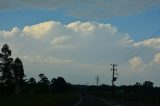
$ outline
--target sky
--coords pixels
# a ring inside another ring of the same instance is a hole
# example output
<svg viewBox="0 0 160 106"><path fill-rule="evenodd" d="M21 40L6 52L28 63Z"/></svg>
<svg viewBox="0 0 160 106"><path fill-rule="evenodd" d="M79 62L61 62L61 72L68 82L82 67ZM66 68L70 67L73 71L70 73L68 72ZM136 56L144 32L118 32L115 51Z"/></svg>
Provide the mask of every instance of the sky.
<svg viewBox="0 0 160 106"><path fill-rule="evenodd" d="M118 64L117 67L118 79L115 84L118 85L129 85L134 84L137 82L143 82L147 80L154 82L155 86L160 86L160 45L160 0L87 0L0 0L0 47L7 43L12 51L12 55L14 58L18 57L22 59L26 76L26 78L35 77L38 81L38 74L43 73L50 79L54 77L62 76L69 82L75 84L85 84L96 85L96 76L99 76L100 80L100 84L106 84L111 85L112 72L109 70L113 67L109 64Z"/></svg>

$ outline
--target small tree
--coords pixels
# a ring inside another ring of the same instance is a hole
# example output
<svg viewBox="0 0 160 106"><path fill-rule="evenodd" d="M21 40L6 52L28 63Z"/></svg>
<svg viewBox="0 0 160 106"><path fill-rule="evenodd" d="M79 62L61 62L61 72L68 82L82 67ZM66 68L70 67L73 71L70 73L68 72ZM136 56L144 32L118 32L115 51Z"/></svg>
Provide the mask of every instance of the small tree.
<svg viewBox="0 0 160 106"><path fill-rule="evenodd" d="M13 70L14 78L17 83L22 83L23 82L24 74L23 64L21 60L22 59L16 58L13 65L14 69Z"/></svg>
<svg viewBox="0 0 160 106"><path fill-rule="evenodd" d="M39 74L40 80L38 83L40 91L43 92L48 92L50 88L49 89L50 85L50 82L47 77L43 74Z"/></svg>
<svg viewBox="0 0 160 106"><path fill-rule="evenodd" d="M35 78L31 77L27 82L27 84L26 91L30 93L36 93L37 89L37 84Z"/></svg>
<svg viewBox="0 0 160 106"><path fill-rule="evenodd" d="M36 82L35 78L31 77L28 82L28 84L33 85L37 84L36 83Z"/></svg>
<svg viewBox="0 0 160 106"><path fill-rule="evenodd" d="M49 85L50 83L50 82L47 77L43 74L39 74L40 79L39 83L46 85Z"/></svg>
<svg viewBox="0 0 160 106"><path fill-rule="evenodd" d="M143 85L139 82L137 82L133 85L136 87L141 87Z"/></svg>
<svg viewBox="0 0 160 106"><path fill-rule="evenodd" d="M62 77L58 77L57 79L55 78L54 77L51 81L51 85L53 90L59 92L66 92L69 88L69 84L67 83L66 82L64 78Z"/></svg>
<svg viewBox="0 0 160 106"><path fill-rule="evenodd" d="M144 87L147 88L153 88L153 85L154 83L150 81L145 81L143 84Z"/></svg>

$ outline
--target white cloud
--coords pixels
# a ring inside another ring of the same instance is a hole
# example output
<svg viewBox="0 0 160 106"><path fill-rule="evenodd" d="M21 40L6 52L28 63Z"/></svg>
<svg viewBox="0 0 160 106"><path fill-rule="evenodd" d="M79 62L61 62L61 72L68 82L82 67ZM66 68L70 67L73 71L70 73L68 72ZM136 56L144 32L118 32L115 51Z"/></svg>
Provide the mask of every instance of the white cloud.
<svg viewBox="0 0 160 106"><path fill-rule="evenodd" d="M111 61L115 61L115 58L108 55L112 55L114 56L113 52L118 52L121 57L124 54L121 52L118 51L120 51L130 45L132 45L132 40L127 33L122 33L118 31L118 29L110 24L106 24L95 22L81 22L79 21L70 23L67 25L65 25L59 22L51 21L47 21L49 22L44 22L37 24L29 26L25 26L22 30L18 30L19 33L13 33L16 31L10 31L13 40L10 40L11 44L12 43L18 44L18 47L23 48L25 48L25 50L20 50L18 51L23 53L28 52L32 54L30 55L39 54L40 52L44 53L49 52L46 54L51 55L53 55L53 53L58 55L61 57L66 57L73 58L82 62L84 61L88 64L87 62L99 63L93 59L95 59L101 61L101 63L106 61L105 60L107 59ZM1 36L5 36L4 33L1 33ZM57 49L62 51L56 51ZM70 54L74 54L75 55L70 55ZM66 53L65 55L62 53Z"/></svg>
<svg viewBox="0 0 160 106"><path fill-rule="evenodd" d="M119 56L117 54L123 55L123 53L119 52L121 48L125 48L121 44L123 40L129 34L119 32L118 29L110 24L106 24L95 22L81 22L79 21L70 23L66 25L59 22L51 21L47 21L49 22L44 22L19 29L19 33L16 34L11 31L12 35L11 39L4 39L4 33L0 33L0 39L1 45L7 42L10 46L14 44L14 49L12 49L12 53L16 56L20 56L24 62L24 66L28 66L34 68L37 74L42 71L42 68L48 72L54 68L55 70L61 70L61 72L74 73L80 73L86 76L91 74L98 73L97 71L99 66L102 66L98 64L104 64L115 61L115 56ZM32 73L32 70L25 67L25 71L26 70ZM59 73L58 71L54 71L53 73ZM43 66L44 64L49 66L45 67ZM37 64L42 64L39 66L35 65ZM93 66L98 68L92 68ZM81 73L81 69L83 72Z"/></svg>
<svg viewBox="0 0 160 106"><path fill-rule="evenodd" d="M110 68L109 64L119 62L119 58L125 58L126 60L126 55L130 49L135 49L140 46L132 46L140 42L134 42L130 37L128 33L122 33L114 26L110 24L106 24L95 22L81 22L79 21L70 23L66 25L62 23L53 21L47 21L49 22L44 22L30 26L27 26L21 29L17 28L14 28L10 31L4 31L0 30L0 43L1 47L6 42L10 45L12 52L15 56L20 56L24 62L24 66L29 66L34 68L34 72L38 74L43 71L54 74L59 75L63 74L64 75L68 75L68 78L72 77L74 81L75 79L81 82L81 78L84 76L95 75L100 71L106 70L100 67L107 64L109 70ZM143 54L141 57L135 57L129 60L129 63L136 69L140 67L145 63L145 58ZM127 62L128 67L126 64L117 66L121 68L119 72L120 72L121 78L127 76L128 76L130 72L134 73L131 69ZM153 68L156 64L154 63L159 63L159 54L156 54L154 60L153 65L145 65L147 66L142 68L147 71L147 76L149 77L150 72L149 70ZM147 42L156 42L157 46L159 41L157 37L157 40L155 39ZM25 67L26 71L32 73L33 70ZM105 82L107 80L110 81L110 77L106 77ZM142 46L145 44L151 45L151 43L144 43ZM155 75L159 74L158 70ZM154 68L155 70L159 68ZM136 71L137 73L140 71ZM154 78L154 76L150 79Z"/></svg>
<svg viewBox="0 0 160 106"><path fill-rule="evenodd" d="M72 64L73 62L73 60L69 59L61 59L57 57L53 57L49 56L50 57L44 57L40 55L33 55L35 56L31 55L24 55L26 56L21 56L22 60L33 63L37 63L52 64Z"/></svg>
<svg viewBox="0 0 160 106"><path fill-rule="evenodd" d="M95 30L95 26L92 25L94 24L89 22L83 23L79 21L77 21L77 22L69 24L67 27L75 31L82 32L93 32Z"/></svg>
<svg viewBox="0 0 160 106"><path fill-rule="evenodd" d="M78 32L85 33L86 33L85 36L88 32L89 34L93 33L91 34L102 31L104 32L105 31L108 33L112 33L113 34L117 32L117 28L113 26L110 24L103 24L96 22L83 22L83 23L79 21L73 23L71 23L67 25L68 28Z"/></svg>
<svg viewBox="0 0 160 106"><path fill-rule="evenodd" d="M55 30L56 28L54 27L59 27L57 26L61 23L53 21L48 21L50 22L46 22L38 24L32 26L28 26L24 27L23 31L24 35L31 36L36 39L38 39L48 35L53 31L51 30Z"/></svg>
<svg viewBox="0 0 160 106"><path fill-rule="evenodd" d="M130 44L134 42L134 40L130 38L129 34L128 33L127 36L123 39L123 43L126 44Z"/></svg>
<svg viewBox="0 0 160 106"><path fill-rule="evenodd" d="M5 38L10 38L16 35L19 35L20 34L20 30L16 27L15 27L10 31L6 31L4 30L0 31L0 36L3 36Z"/></svg>
<svg viewBox="0 0 160 106"><path fill-rule="evenodd" d="M57 37L52 40L51 43L56 46L63 45L67 43L69 39L70 41L71 37L69 36L63 36L61 37Z"/></svg>
<svg viewBox="0 0 160 106"><path fill-rule="evenodd" d="M117 28L113 26L110 24L104 24L96 22L84 22L76 21L78 22L73 22L67 25L65 25L59 22L51 21L47 21L49 22L44 22L37 24L29 26L26 26L21 30L17 28L14 28L10 31L1 31L0 36L7 38L10 37L12 37L16 42L18 39L23 40L25 39L25 42L32 42L32 41L37 44L41 42L42 44L42 42L45 44L51 43L56 46L66 46L64 47L71 46L83 46L92 45L92 43L97 43L99 46L100 44L103 45L108 44L113 38L115 41L118 40L117 43L119 43L122 41L123 37L128 36L128 34L122 34L118 32ZM101 42L98 41L102 40L101 41ZM110 46L112 45L107 45Z"/></svg>
<svg viewBox="0 0 160 106"><path fill-rule="evenodd" d="M142 41L134 43L134 46L138 47L143 46L147 46L155 48L159 48L160 44L160 37L156 38L152 38Z"/></svg>
<svg viewBox="0 0 160 106"><path fill-rule="evenodd" d="M160 53L157 53L154 57L154 62L156 63L160 63Z"/></svg>
<svg viewBox="0 0 160 106"><path fill-rule="evenodd" d="M143 61L142 60L140 57L133 57L133 58L129 60L129 64L130 63L132 67L136 68L142 66Z"/></svg>

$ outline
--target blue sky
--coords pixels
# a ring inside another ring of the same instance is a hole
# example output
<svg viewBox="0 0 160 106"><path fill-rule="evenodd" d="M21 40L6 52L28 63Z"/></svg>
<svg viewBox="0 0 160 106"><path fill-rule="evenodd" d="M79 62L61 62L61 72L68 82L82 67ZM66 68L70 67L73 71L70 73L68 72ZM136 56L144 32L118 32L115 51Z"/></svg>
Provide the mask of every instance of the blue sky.
<svg viewBox="0 0 160 106"><path fill-rule="evenodd" d="M160 56L158 44L160 46L160 38L155 39L150 37L156 32L160 30L160 0L118 0L120 1L112 0L98 0L100 1L92 0L64 0L34 0L30 1L20 0L0 0L0 47L5 43L10 44L14 56L18 55L23 60L27 76L35 76L39 73L44 72L48 77L59 76L63 76L72 83L86 84L85 83L95 84L95 76L99 75L101 79L101 83L110 84L111 74L108 70L110 70L110 63L118 63L123 60L127 60L125 64L119 66L120 70L120 78L116 83L120 85L125 84L132 84L138 81L142 81L149 80L154 81L156 85L160 85L159 72ZM140 50L144 48L152 49L145 54L130 54L129 50ZM152 74L151 69L153 68L155 74ZM160 35L159 31L156 35ZM128 59L126 55L130 55ZM150 61L146 63L147 60L151 60Z"/></svg>
<svg viewBox="0 0 160 106"><path fill-rule="evenodd" d="M91 18L86 19L80 18L70 15L62 9L53 10L43 9L31 9L27 8L23 9L17 9L1 10L0 13L1 15L0 20L0 24L1 22L0 28L6 30L11 29L16 26L20 28L22 28L27 25L31 25L36 24L42 22L53 20L55 21L59 21L65 24L79 20L83 22L88 21L96 21L104 23L109 23L115 26L117 26L120 31L129 33L133 39L138 40L142 40L147 38L151 36L152 34L160 29L160 20L159 22L160 16L160 7L158 6L154 7L156 8L150 8L139 13L133 14L129 16L120 16L106 17L102 19L89 19Z"/></svg>

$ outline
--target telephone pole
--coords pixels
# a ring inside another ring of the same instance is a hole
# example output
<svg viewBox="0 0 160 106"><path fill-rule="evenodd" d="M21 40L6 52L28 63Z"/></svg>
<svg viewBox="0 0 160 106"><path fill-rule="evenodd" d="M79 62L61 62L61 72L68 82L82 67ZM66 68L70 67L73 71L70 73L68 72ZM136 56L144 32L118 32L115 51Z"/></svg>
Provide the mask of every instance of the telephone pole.
<svg viewBox="0 0 160 106"><path fill-rule="evenodd" d="M115 71L117 71L117 69L115 67L118 65L116 64L111 64L112 68L111 70L112 72L112 94L114 94L114 90L115 86L114 83L117 79L117 77L115 77ZM116 74L117 74L117 73L116 72Z"/></svg>
<svg viewBox="0 0 160 106"><path fill-rule="evenodd" d="M98 76L96 77L96 81L97 87L99 84L99 80L100 80Z"/></svg>

